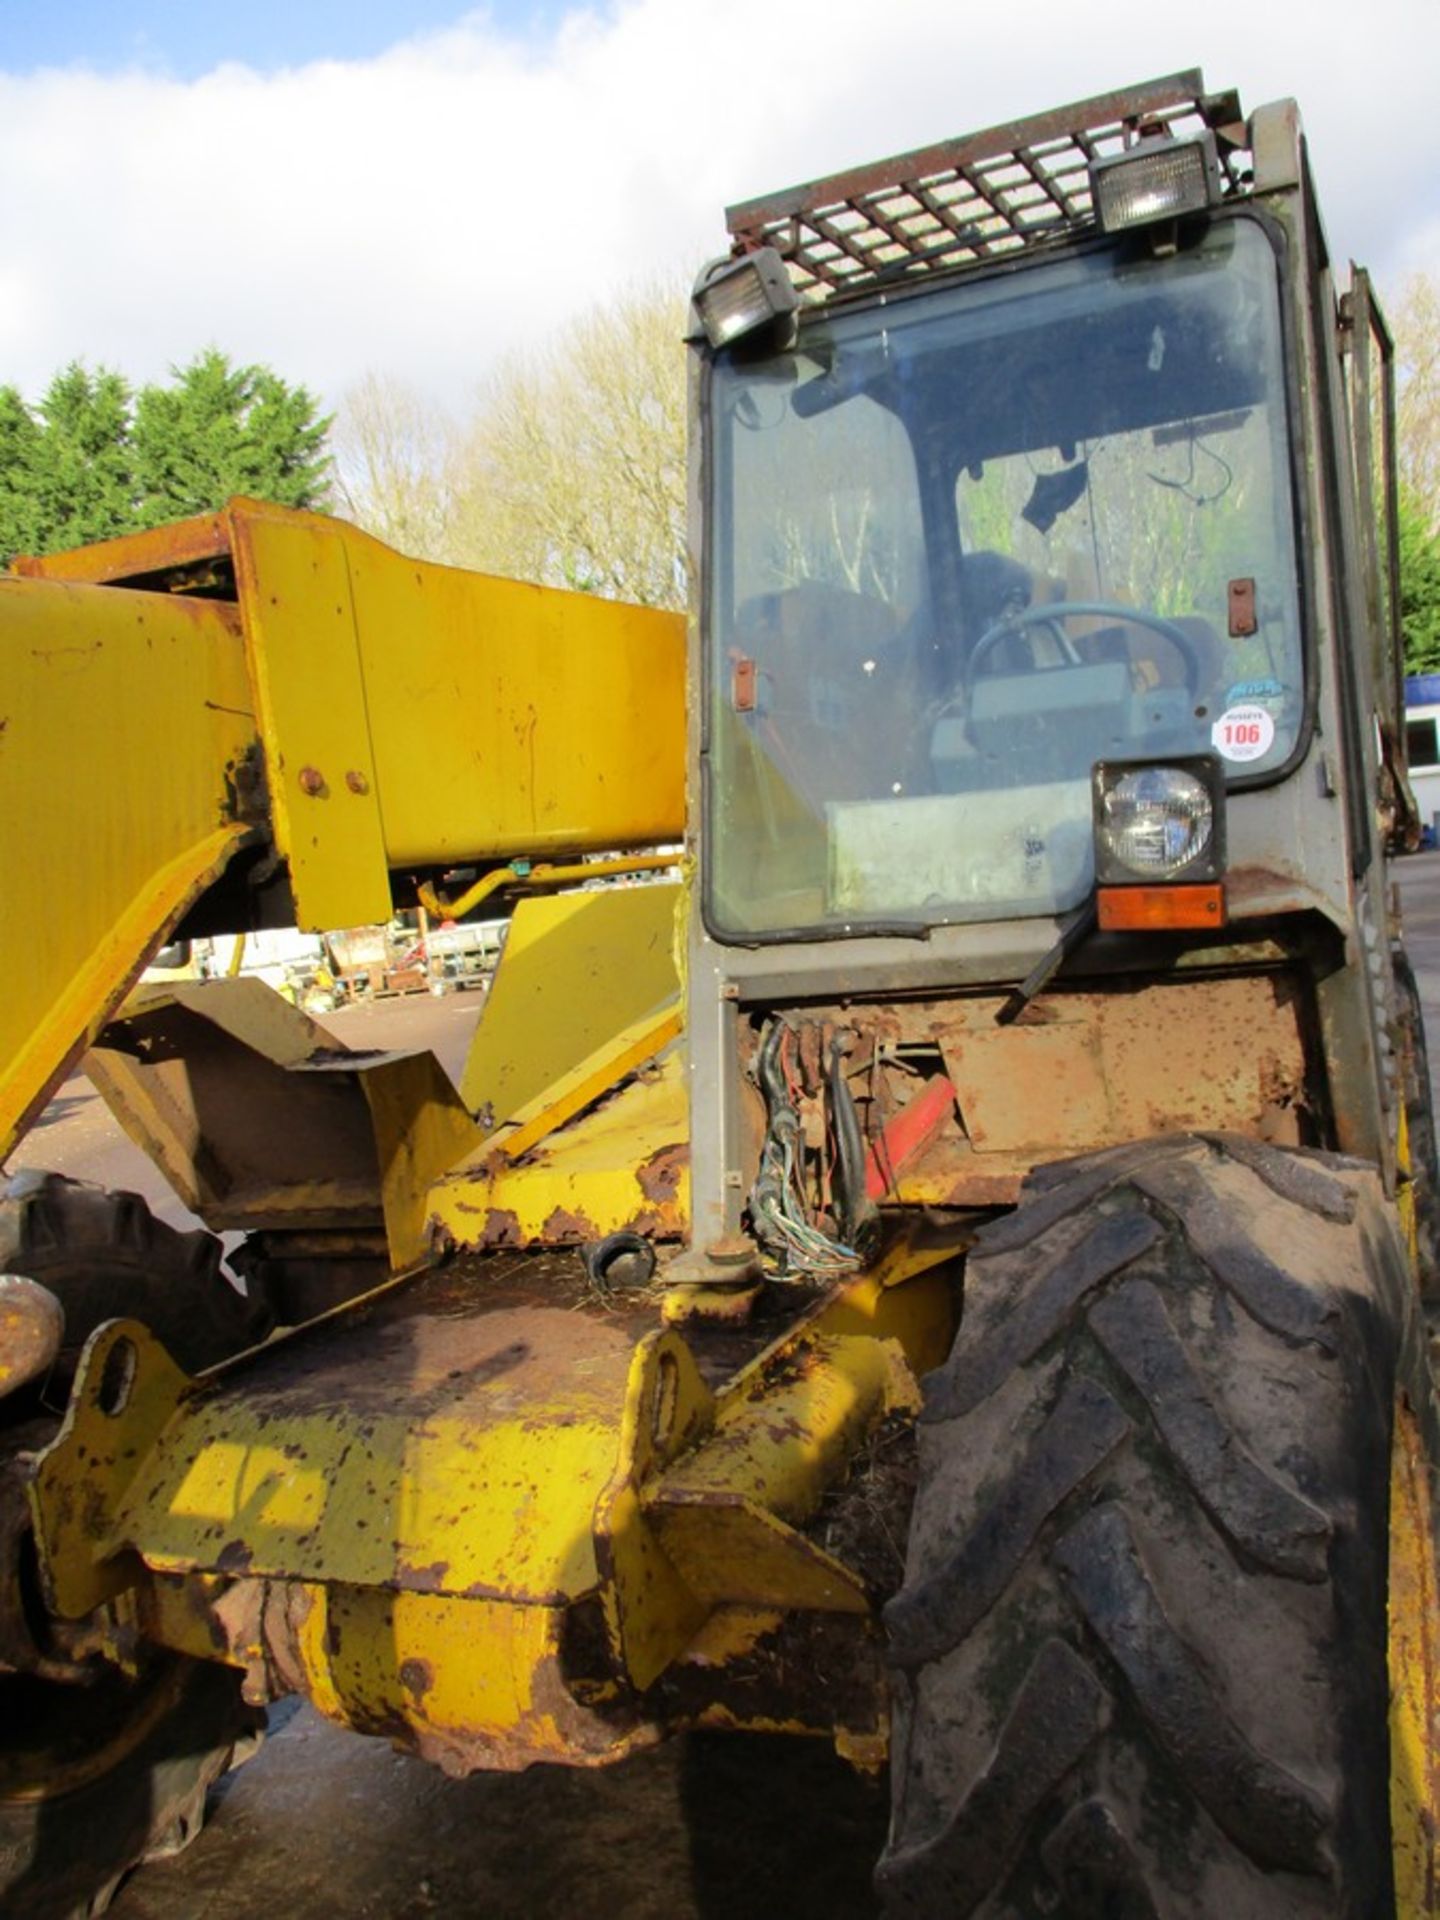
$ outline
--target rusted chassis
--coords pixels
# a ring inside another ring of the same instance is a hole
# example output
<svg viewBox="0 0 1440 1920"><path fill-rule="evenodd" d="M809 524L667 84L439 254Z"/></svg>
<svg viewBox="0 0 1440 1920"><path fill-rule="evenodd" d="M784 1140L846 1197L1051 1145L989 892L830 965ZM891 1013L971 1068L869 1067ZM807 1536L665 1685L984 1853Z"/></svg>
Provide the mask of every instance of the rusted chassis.
<svg viewBox="0 0 1440 1920"><path fill-rule="evenodd" d="M54 1609L123 1664L139 1638L238 1668L255 1703L298 1690L335 1721L398 1741L455 1773L551 1760L600 1764L685 1725L749 1726L826 1734L861 1762L883 1756L887 1702L875 1605L900 1577L908 1442L920 1373L939 1362L953 1330L955 1247L922 1249L900 1238L873 1272L814 1300L787 1290L750 1330L687 1334L596 1305L576 1256L488 1255L400 1282L198 1380L189 1380L136 1322L111 1322L91 1338L61 1435L41 1458L30 1491L47 1595Z"/></svg>

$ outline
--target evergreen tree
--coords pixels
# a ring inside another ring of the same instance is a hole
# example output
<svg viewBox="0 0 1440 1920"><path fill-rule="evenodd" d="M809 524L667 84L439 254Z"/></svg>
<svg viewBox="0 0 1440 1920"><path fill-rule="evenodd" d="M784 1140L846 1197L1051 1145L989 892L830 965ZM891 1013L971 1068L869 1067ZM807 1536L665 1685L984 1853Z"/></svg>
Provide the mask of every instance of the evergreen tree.
<svg viewBox="0 0 1440 1920"><path fill-rule="evenodd" d="M173 369L170 385L147 385L134 396L121 374L73 363L56 375L39 406L31 408L14 388L0 388L0 567L20 553L47 553L219 508L237 492L292 507L323 507L329 498L328 417L320 416L314 396L262 366L235 367L220 351L210 348L183 369Z"/></svg>
<svg viewBox="0 0 1440 1920"><path fill-rule="evenodd" d="M1409 674L1440 673L1440 532L1431 526L1418 498L1403 488L1400 501L1400 607L1406 669Z"/></svg>
<svg viewBox="0 0 1440 1920"><path fill-rule="evenodd" d="M234 494L246 494L291 507L314 507L327 497L329 461L325 446L330 419L318 417L315 399L302 387L291 388L270 370L257 366L236 367L212 348L175 373L172 386L144 388L136 402L133 437L141 525L152 525L213 509Z"/></svg>
<svg viewBox="0 0 1440 1920"><path fill-rule="evenodd" d="M36 496L39 425L16 388L0 386L0 562L16 553L36 551L40 537L40 513Z"/></svg>
<svg viewBox="0 0 1440 1920"><path fill-rule="evenodd" d="M75 361L54 377L39 407L41 430L34 446L33 486L39 537L46 551L114 537L134 525L134 485L129 441L131 393L120 374L102 367L93 373Z"/></svg>

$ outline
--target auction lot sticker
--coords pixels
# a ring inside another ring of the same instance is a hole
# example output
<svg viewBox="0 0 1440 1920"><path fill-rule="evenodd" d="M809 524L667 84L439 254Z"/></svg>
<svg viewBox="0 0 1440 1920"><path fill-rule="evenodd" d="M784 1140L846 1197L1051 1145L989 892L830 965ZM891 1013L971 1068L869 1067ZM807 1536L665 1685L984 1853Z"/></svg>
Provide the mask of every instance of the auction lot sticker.
<svg viewBox="0 0 1440 1920"><path fill-rule="evenodd" d="M1262 758L1272 746L1276 734L1273 716L1262 706L1251 704L1230 706L1213 724L1211 733L1212 745L1223 758L1232 762L1249 762Z"/></svg>

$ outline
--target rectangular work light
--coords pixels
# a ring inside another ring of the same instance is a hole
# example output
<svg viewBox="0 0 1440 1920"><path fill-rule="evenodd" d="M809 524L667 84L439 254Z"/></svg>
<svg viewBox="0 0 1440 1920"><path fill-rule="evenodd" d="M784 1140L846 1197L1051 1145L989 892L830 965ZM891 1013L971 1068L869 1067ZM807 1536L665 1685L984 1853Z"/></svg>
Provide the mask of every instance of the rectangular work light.
<svg viewBox="0 0 1440 1920"><path fill-rule="evenodd" d="M1221 180L1215 136L1208 131L1181 139L1165 136L1143 139L1123 153L1094 161L1090 169L1093 207L1103 232L1116 232L1205 210L1221 201Z"/></svg>
<svg viewBox="0 0 1440 1920"><path fill-rule="evenodd" d="M799 302L780 254L773 248L763 247L735 258L715 262L701 273L694 290L693 301L711 346L719 350L765 326L790 319Z"/></svg>

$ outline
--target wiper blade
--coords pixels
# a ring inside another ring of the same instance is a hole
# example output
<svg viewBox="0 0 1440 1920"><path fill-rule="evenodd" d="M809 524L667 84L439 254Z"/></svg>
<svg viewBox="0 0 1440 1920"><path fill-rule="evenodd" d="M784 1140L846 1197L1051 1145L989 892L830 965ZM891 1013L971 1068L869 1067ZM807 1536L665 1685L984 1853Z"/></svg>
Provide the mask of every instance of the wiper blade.
<svg viewBox="0 0 1440 1920"><path fill-rule="evenodd" d="M1089 937L1096 927L1098 918L1096 898L1093 892L1063 927L1056 942L1006 1000L996 1015L996 1024L1012 1024L1051 980L1060 968Z"/></svg>

